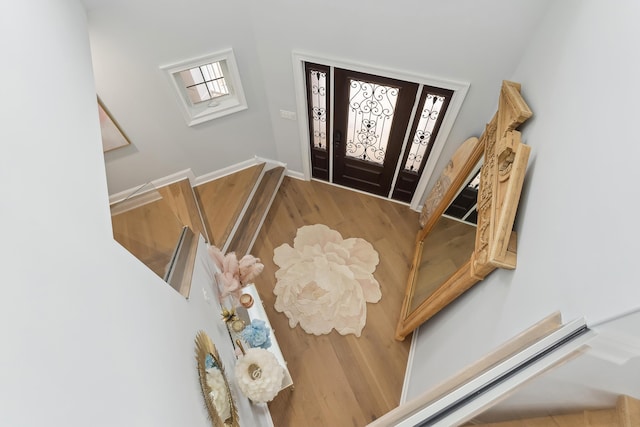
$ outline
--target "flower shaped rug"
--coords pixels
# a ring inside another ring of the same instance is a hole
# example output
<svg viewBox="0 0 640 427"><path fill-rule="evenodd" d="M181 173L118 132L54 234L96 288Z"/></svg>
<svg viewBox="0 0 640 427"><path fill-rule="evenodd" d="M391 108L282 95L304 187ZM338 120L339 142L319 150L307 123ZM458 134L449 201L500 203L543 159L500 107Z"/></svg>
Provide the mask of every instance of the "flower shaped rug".
<svg viewBox="0 0 640 427"><path fill-rule="evenodd" d="M366 321L366 302L375 303L381 299L380 285L372 275L379 261L378 254L370 243L360 238L343 239L340 233L321 224L299 227L292 247L285 243L274 250L274 262L280 267L276 274L277 281L273 291L276 296L274 308L288 317L290 327L294 328L298 323L308 333L317 335L328 334L333 328L342 335L351 334L360 335Z"/></svg>

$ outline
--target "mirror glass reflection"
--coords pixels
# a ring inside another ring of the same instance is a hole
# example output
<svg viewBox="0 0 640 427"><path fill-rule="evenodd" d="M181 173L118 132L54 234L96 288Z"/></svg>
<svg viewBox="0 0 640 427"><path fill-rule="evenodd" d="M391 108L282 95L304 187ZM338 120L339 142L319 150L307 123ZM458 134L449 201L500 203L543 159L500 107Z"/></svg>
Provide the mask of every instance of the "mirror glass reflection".
<svg viewBox="0 0 640 427"><path fill-rule="evenodd" d="M409 312L413 312L419 305L433 294L440 286L469 260L475 246L477 214L477 197L480 179L480 163L474 169L470 177L465 181L466 183L426 237L421 244L421 252L415 284Z"/></svg>
<svg viewBox="0 0 640 427"><path fill-rule="evenodd" d="M217 415L225 425L231 425L231 396L230 396L226 380L221 369L221 365L217 357L210 353L205 356L206 382L210 390L209 397L215 408Z"/></svg>
<svg viewBox="0 0 640 427"><path fill-rule="evenodd" d="M237 408L231 392L224 368L216 348L207 334L203 331L199 331L196 337L196 355L198 374L205 404L210 418L214 427L238 427L239 425Z"/></svg>

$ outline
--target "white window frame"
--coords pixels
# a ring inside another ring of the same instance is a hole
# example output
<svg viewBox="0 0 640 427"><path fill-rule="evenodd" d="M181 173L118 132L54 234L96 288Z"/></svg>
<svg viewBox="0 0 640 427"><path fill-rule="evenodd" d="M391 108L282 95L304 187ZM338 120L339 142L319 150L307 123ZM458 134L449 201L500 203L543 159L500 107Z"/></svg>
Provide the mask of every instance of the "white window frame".
<svg viewBox="0 0 640 427"><path fill-rule="evenodd" d="M247 109L248 107L244 94L235 57L232 48L195 58L161 66L160 69L164 71L176 93L179 105L188 126L193 126L214 119ZM200 103L194 105L190 100L179 73L196 67L215 62L220 62L224 70L224 77L229 89L230 94Z"/></svg>

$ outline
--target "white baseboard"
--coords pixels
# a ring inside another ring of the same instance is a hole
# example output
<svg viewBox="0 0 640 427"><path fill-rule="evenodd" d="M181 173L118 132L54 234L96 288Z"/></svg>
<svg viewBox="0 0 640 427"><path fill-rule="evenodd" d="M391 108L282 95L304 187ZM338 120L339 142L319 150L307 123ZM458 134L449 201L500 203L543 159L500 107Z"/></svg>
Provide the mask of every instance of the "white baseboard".
<svg viewBox="0 0 640 427"><path fill-rule="evenodd" d="M159 192L151 190L147 191L141 191L140 193L136 193L135 197L114 202L110 204L111 212L112 216L124 213L137 208L156 201L162 199L162 197Z"/></svg>
<svg viewBox="0 0 640 427"><path fill-rule="evenodd" d="M253 158L215 171L213 171L203 175L198 176L192 183L193 186L197 186L223 177L240 171L259 164L263 163L265 161L257 157Z"/></svg>
<svg viewBox="0 0 640 427"><path fill-rule="evenodd" d="M138 195L150 192L160 187L166 186L184 179L189 179L191 186L194 187L232 174L256 165L264 163L268 166L264 170L268 170L274 167L281 166L286 169L286 164L278 161L255 156L254 158L214 171L196 177L192 170L188 169L181 171L156 179L135 187L110 195L109 200L110 205L124 200L134 194ZM304 179L304 175L298 172L287 170L286 175L300 179Z"/></svg>
<svg viewBox="0 0 640 427"><path fill-rule="evenodd" d="M301 172L289 170L287 170L285 174L287 176L295 179L302 180L306 180L304 174Z"/></svg>
<svg viewBox="0 0 640 427"><path fill-rule="evenodd" d="M287 164L279 161L263 158L256 155L255 159L257 162L266 164L265 171L268 170L281 166L286 170Z"/></svg>
<svg viewBox="0 0 640 427"><path fill-rule="evenodd" d="M116 203L121 202L125 200L129 197L135 194L137 195L146 193L150 192L154 189L150 182L145 183L134 188L129 189L113 194L109 196L109 204L113 205Z"/></svg>
<svg viewBox="0 0 640 427"><path fill-rule="evenodd" d="M138 194L143 194L152 191L156 189L185 179L189 179L191 186L194 186L195 176L191 169L187 169L156 179L130 189L119 192L109 196L109 201L110 205L124 200L128 197L135 193Z"/></svg>
<svg viewBox="0 0 640 427"><path fill-rule="evenodd" d="M191 169L185 169L187 170L180 171L164 177L151 181L152 184L157 188L169 185L184 179L189 179L191 186L193 186L196 178L194 174Z"/></svg>
<svg viewBox="0 0 640 427"><path fill-rule="evenodd" d="M413 367L413 363L415 358L416 344L419 333L420 325L412 333L411 344L406 367L402 390L401 392L400 403L401 405L407 402L408 396L409 380L411 377Z"/></svg>

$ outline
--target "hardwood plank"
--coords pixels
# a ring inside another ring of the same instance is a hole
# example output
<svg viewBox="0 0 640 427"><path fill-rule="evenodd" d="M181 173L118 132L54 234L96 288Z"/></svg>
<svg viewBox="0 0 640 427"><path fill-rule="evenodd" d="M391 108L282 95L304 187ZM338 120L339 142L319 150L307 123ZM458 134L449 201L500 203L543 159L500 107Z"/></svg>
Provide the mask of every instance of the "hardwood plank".
<svg viewBox="0 0 640 427"><path fill-rule="evenodd" d="M617 427L621 426L615 409L603 409L605 410L587 411L577 413L561 415L554 415L516 420L484 424L477 424L478 427Z"/></svg>
<svg viewBox="0 0 640 427"><path fill-rule="evenodd" d="M584 425L587 427L620 427L618 416L617 409L604 409L602 410L584 411Z"/></svg>
<svg viewBox="0 0 640 427"><path fill-rule="evenodd" d="M284 173L284 167L276 167L265 172L247 209L241 220L237 229L232 237L226 252L235 252L239 259L251 250L251 246L270 205L275 192L277 191L278 185Z"/></svg>
<svg viewBox="0 0 640 427"><path fill-rule="evenodd" d="M182 223L190 228L196 235L200 234L208 240L208 234L203 223L193 189L188 179L184 179L175 183L158 188L158 191L172 209L177 217Z"/></svg>
<svg viewBox="0 0 640 427"><path fill-rule="evenodd" d="M554 415L530 418L525 418L516 420L473 425L485 427L628 427L640 425L640 401L624 395L618 397L617 403L615 408L602 409L598 410L587 410L570 414Z"/></svg>
<svg viewBox="0 0 640 427"><path fill-rule="evenodd" d="M464 222L442 216L438 221L424 241L420 262L418 266L418 274L414 287L410 307L410 312L415 311L420 304L427 299L450 277L455 273L467 262L474 250L476 234L476 227Z"/></svg>
<svg viewBox="0 0 640 427"><path fill-rule="evenodd" d="M315 181L307 182L285 177L252 250L253 254L261 259L265 266L264 271L255 281L294 381L294 389L282 391L269 405L275 426L363 426L397 406L400 398L411 340L399 342L394 339L395 325L399 316L405 283L408 275L415 238L419 228L417 214L404 205ZM273 262L273 250L284 243L292 244L298 227L321 223L341 233L344 238L359 237L369 241L379 253L380 262L374 275L380 284L383 296L380 302L367 305L367 323L359 338L352 335L343 336L334 331L319 337L307 334L300 328L290 328L287 317L273 308L275 297L272 291L277 267Z"/></svg>
<svg viewBox="0 0 640 427"><path fill-rule="evenodd" d="M233 174L199 185L193 188L208 234L208 242L221 248L227 240L253 188L265 165L260 164L242 170Z"/></svg>
<svg viewBox="0 0 640 427"><path fill-rule="evenodd" d="M169 262L179 239L183 226L175 215L173 210L164 199L160 198L149 203L112 215L111 219L114 239L159 276L164 277ZM119 212L116 205L114 211Z"/></svg>
<svg viewBox="0 0 640 427"><path fill-rule="evenodd" d="M632 398L633 397L623 395L619 397L616 405L620 421L621 427L627 427L640 426L640 400Z"/></svg>
<svg viewBox="0 0 640 427"><path fill-rule="evenodd" d="M318 182L305 182L285 177L269 211L252 251L265 265L265 270L255 281L274 331L294 380L294 388L282 391L269 405L276 426L363 426L397 406L400 398L409 349L410 341L399 342L394 339L395 324L398 318L413 249L414 239L418 231L418 213L410 210L407 206ZM370 242L379 253L381 259L374 275L382 287L382 301L368 305L367 323L360 337L340 335L336 332L319 337L307 334L300 328L290 328L286 316L274 310L275 297L272 291L275 281L276 267L272 260L274 248L284 243L292 244L299 226L322 223L340 232L344 238L360 237ZM217 189L196 187L196 199L210 210L202 215L211 217L213 210L227 204L227 197ZM225 184L216 183L235 194L243 191L234 187L239 181L230 176ZM220 234L219 228L206 226Z"/></svg>

